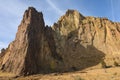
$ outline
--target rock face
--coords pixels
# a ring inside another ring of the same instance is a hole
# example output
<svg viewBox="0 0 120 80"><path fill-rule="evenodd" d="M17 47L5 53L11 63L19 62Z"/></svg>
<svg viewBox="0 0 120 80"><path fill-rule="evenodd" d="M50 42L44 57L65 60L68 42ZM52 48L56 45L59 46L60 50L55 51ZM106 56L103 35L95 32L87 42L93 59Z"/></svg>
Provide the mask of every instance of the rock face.
<svg viewBox="0 0 120 80"><path fill-rule="evenodd" d="M45 26L44 22L43 15L41 12L37 12L34 7L29 7L25 12L21 24L19 25L15 40L11 43L5 52L0 61L1 65L1 70L14 73L18 75L27 75L44 72L62 71L60 72L66 71L81 70L90 67L98 65L96 68L98 68L100 63L104 60L105 61L107 65L113 65L115 60L118 64L120 59L120 57L119 59L120 51L120 38L119 40L120 34L120 23L116 23L108 20L109 19L104 18L86 17L85 17L75 10L68 10L65 15L64 15L59 19L57 23L56 23L51 27Z"/></svg>
<svg viewBox="0 0 120 80"><path fill-rule="evenodd" d="M47 29L49 28L44 26L43 14L41 12L37 12L34 8L30 7L29 9L25 11L23 19L21 23L18 28L18 32L17 32L15 40L10 44L7 52L5 56L4 57L2 64L2 68L1 68L3 71L12 72L16 74L20 74L24 75L34 74L42 71L43 70L49 70L49 62L55 61L55 60L59 59L55 51L54 46L54 41L52 39L52 33L51 33L48 35L45 34L48 33L49 33ZM49 39L47 39L47 36L50 36ZM53 41L48 41L48 40L52 40ZM45 66L47 67L44 67Z"/></svg>
<svg viewBox="0 0 120 80"><path fill-rule="evenodd" d="M119 59L120 53L120 38L119 40L120 32L120 23L116 23L108 20L109 19L104 18L86 17L82 16L78 11L74 10L68 10L65 15L60 18L58 22L53 25L53 27L52 27L55 32L55 37L57 52L62 55L64 55L64 60L66 64L67 70L69 66L73 67L72 66L78 69L83 69L90 66L95 65L102 61L103 57L106 64L107 65L111 67L116 60L119 64L120 57Z"/></svg>

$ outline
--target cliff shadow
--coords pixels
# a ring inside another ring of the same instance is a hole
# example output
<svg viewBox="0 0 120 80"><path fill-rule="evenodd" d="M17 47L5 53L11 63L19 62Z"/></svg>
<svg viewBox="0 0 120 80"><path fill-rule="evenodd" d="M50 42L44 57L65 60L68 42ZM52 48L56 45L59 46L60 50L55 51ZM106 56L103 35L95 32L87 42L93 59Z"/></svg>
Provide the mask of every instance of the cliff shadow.
<svg viewBox="0 0 120 80"><path fill-rule="evenodd" d="M34 35L33 38L31 38L29 43L33 43L30 45L29 44L30 51L27 53L30 53L31 52L35 54L31 54L27 57L30 57L34 59L29 60L31 59L28 58L26 64L27 62L26 70L27 70L26 72L30 71L34 67L33 72L35 72L30 74L39 73L46 74L54 72L70 72L82 70L96 65L103 61L105 54L101 51L96 48L92 45L86 45L81 44L81 40L77 39L77 32L76 30L71 32L66 36L60 35L56 35L57 33L49 27L46 27L43 31L46 38L47 44L48 42L48 47L50 48L51 52L50 56L54 59L47 62L42 62L45 63L50 63L46 66L43 65L44 64L40 64L41 66L39 66L37 62L38 62L36 58L40 59L38 58L40 57L36 57L36 55L39 51L42 54L39 50L40 45L36 47L33 47L36 49L31 48L34 46L38 45L38 43L41 44L39 40L40 39L35 39ZM33 65L34 64L29 65L33 67L28 67L28 63L32 63L31 62L35 64ZM40 38L41 36L40 37L35 37L37 38ZM42 68L40 67L42 66L44 68ZM57 43L58 45L55 44ZM30 50L32 49L32 51ZM36 41L37 40L39 41ZM35 50L37 51L34 51Z"/></svg>
<svg viewBox="0 0 120 80"><path fill-rule="evenodd" d="M71 32L67 35L69 36L64 36L60 35L61 39L60 39L57 41L61 44L60 45L55 47L59 47L60 51L61 49L60 54L58 51L58 55L59 53L62 57L63 61L62 66L64 67L60 67L60 68L61 69L56 71L65 72L77 71L81 70L94 66L98 65L100 63L104 60L105 54L101 51L99 50L91 44L91 45L86 42L84 43L86 44L82 44L81 41L82 40L77 39L78 35L77 36L77 32L76 30ZM59 69L60 64L58 67ZM63 42L65 43L62 43Z"/></svg>

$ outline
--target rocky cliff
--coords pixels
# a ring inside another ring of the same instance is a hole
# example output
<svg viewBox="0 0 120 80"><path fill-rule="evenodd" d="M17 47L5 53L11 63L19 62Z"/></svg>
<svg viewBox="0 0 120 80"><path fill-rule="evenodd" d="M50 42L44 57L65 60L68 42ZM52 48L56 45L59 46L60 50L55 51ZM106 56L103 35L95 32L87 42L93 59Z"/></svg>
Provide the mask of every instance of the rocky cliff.
<svg viewBox="0 0 120 80"><path fill-rule="evenodd" d="M1 70L14 73L18 75L28 75L38 73L59 71L61 72L66 71L81 70L90 67L98 65L96 68L98 68L100 63L104 60L107 65L112 66L115 60L119 65L120 45L120 38L119 40L120 34L120 23L116 23L109 20L105 18L87 17L84 16L77 11L75 10L69 10L59 19L57 23L56 23L51 27L45 26L43 16L44 15L40 12L36 11L36 9L32 7L29 7L25 12L23 18L20 25L19 25L15 40L11 43L5 52L4 56L2 56L1 65Z"/></svg>
<svg viewBox="0 0 120 80"><path fill-rule="evenodd" d="M2 62L2 66L1 68L3 71L12 72L16 74L20 74L25 75L33 74L44 71L49 71L50 62L55 61L60 58L55 51L55 47L54 42L52 35L51 30L49 27L45 27L43 18L43 14L41 12L37 12L34 8L30 7L29 9L25 11L22 22L21 23L18 28L18 32L17 32L15 40L10 44Z"/></svg>

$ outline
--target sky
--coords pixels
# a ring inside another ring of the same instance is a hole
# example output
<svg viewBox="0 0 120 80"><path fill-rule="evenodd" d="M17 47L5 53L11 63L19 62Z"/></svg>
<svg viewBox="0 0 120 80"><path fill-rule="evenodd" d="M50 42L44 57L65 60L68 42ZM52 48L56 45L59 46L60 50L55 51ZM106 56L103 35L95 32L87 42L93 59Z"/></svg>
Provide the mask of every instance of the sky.
<svg viewBox="0 0 120 80"><path fill-rule="evenodd" d="M120 0L0 0L0 49L2 48L6 48L10 42L12 42L15 38L15 37L17 30L18 26L20 23L23 17L24 11L30 7L30 6L35 7L38 11L42 11L44 17L45 23L45 24L50 26L51 25L56 22L60 17L60 16L64 15L67 10L70 9L78 10L79 12L85 16L105 17L106 17L111 20L116 22L120 22Z"/></svg>

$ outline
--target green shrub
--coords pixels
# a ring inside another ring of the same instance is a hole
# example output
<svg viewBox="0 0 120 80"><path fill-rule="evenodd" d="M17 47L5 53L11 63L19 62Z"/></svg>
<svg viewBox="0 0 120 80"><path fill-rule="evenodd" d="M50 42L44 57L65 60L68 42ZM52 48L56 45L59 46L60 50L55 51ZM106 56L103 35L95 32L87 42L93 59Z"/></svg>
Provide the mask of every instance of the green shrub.
<svg viewBox="0 0 120 80"><path fill-rule="evenodd" d="M104 60L101 62L102 69L103 68L107 68L107 66Z"/></svg>
<svg viewBox="0 0 120 80"><path fill-rule="evenodd" d="M50 64L50 67L53 71L56 67L56 63L53 59Z"/></svg>
<svg viewBox="0 0 120 80"><path fill-rule="evenodd" d="M1 50L1 53L4 53L5 51L5 49L3 47Z"/></svg>
<svg viewBox="0 0 120 80"><path fill-rule="evenodd" d="M75 76L74 79L75 80L85 80L79 76Z"/></svg>
<svg viewBox="0 0 120 80"><path fill-rule="evenodd" d="M114 62L114 66L119 66L119 65L115 60Z"/></svg>

